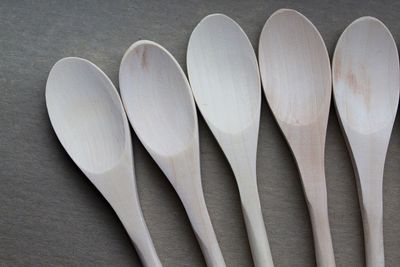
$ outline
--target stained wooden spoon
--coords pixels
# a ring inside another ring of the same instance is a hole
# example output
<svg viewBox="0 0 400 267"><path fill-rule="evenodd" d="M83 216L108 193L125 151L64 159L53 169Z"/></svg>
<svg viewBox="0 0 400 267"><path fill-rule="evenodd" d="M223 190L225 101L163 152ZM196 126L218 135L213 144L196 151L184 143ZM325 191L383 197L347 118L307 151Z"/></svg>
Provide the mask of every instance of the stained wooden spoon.
<svg viewBox="0 0 400 267"><path fill-rule="evenodd" d="M239 25L227 16L220 14L214 14L208 16L201 21L194 30L190 38L187 55L187 64L190 81L197 105L225 154L235 174L240 194L243 212L255 266L273 266L272 258L263 219L257 186L256 169L256 156L260 115L261 93L261 86L257 61L252 45Z"/></svg>
<svg viewBox="0 0 400 267"><path fill-rule="evenodd" d="M203 195L200 172L198 126L195 105L189 84L180 66L169 52L158 44L148 41L138 41L129 48L122 59L119 78L122 98L130 121L137 135L147 150L163 171L180 197L185 208L205 258L208 266L226 266L214 232Z"/></svg>
<svg viewBox="0 0 400 267"><path fill-rule="evenodd" d="M106 75L97 66L86 60L72 57L62 59L53 66L48 78L46 88L46 103L50 119L56 135L71 158L102 194L113 208L130 236L144 265L149 267L162 266L156 252L143 216L139 202L134 172L131 139L129 125L121 102L115 87Z"/></svg>
<svg viewBox="0 0 400 267"><path fill-rule="evenodd" d="M327 194L324 165L324 155L326 132L331 94L331 72L328 54L322 38L313 24L301 14L293 10L282 9L275 12L267 21L260 36L259 53L260 71L265 94L270 107L292 151L298 166L308 206L313 228L314 242L316 253L316 259L318 266L335 266L335 262L328 217Z"/></svg>
<svg viewBox="0 0 400 267"><path fill-rule="evenodd" d="M356 175L364 229L366 263L368 267L384 266L383 217L382 189L384 165L390 138L398 106L399 92L399 79L400 75L398 53L395 42L390 32L382 22L373 17L362 17L353 22L345 29L338 42L335 50L333 62L333 88L336 107L352 158Z"/></svg>

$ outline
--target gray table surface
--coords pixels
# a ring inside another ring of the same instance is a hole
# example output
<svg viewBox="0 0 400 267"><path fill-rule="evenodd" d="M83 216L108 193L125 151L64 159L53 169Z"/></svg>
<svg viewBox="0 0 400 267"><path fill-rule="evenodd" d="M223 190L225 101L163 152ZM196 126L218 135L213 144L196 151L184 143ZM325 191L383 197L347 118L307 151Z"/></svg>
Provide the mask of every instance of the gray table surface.
<svg viewBox="0 0 400 267"><path fill-rule="evenodd" d="M229 15L242 26L256 49L262 27L269 15L280 7L294 8L306 15L319 28L331 55L339 35L349 23L360 16L369 15L379 17L388 27L398 42L400 37L400 2L358 1L221 1L53 1L47 0L30 1L0 0L0 266L141 266L140 261L123 227L109 205L67 156L52 130L47 114L44 95L47 76L51 67L58 59L68 56L79 56L90 60L99 66L118 86L118 71L121 57L130 44L140 39L148 39L158 42L168 48L186 70L185 56L188 39L195 25L207 14L219 12ZM312 235L308 213L296 165L264 98L262 104L258 154L258 181L262 207L274 259L276 266L315 266ZM160 258L165 266L205 266L204 260L181 203L167 180L135 136L133 136L137 180L143 211ZM364 266L363 234L355 180L351 163L335 111L331 107L326 144L326 171L331 229L337 266ZM243 221L237 187L230 167L203 119L199 123L203 183L206 200L212 221L228 266L253 266ZM400 126L397 118L388 152L384 176L384 229L386 262L387 266L400 266Z"/></svg>

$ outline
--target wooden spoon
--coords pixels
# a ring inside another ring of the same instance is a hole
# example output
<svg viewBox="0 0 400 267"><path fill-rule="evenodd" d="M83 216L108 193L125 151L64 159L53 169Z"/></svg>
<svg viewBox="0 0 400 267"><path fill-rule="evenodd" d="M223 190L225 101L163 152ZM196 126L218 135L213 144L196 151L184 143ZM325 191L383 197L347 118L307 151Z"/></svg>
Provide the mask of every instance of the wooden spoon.
<svg viewBox="0 0 400 267"><path fill-rule="evenodd" d="M324 166L324 155L326 131L331 95L331 74L329 58L323 39L313 24L301 14L293 10L282 9L277 11L267 20L260 37L259 51L260 71L266 97L270 107L291 149L296 160L301 177L312 223L316 253L316 259L318 266L335 266L335 261L329 224L327 202L327 195Z"/></svg>
<svg viewBox="0 0 400 267"><path fill-rule="evenodd" d="M51 70L46 84L46 102L50 120L58 138L71 158L102 194L115 211L128 233L133 242L144 265L149 267L162 266L156 252L143 216L139 202L134 172L130 130L123 107L115 87L106 75L97 66L86 60L72 57L62 59L55 64Z"/></svg>
<svg viewBox="0 0 400 267"><path fill-rule="evenodd" d="M272 258L263 219L257 186L256 169L256 155L260 115L261 93L261 87L257 61L253 48L246 35L237 23L225 15L219 14L214 14L206 17L195 28L190 38L187 55L187 63L189 76L195 98L198 106L205 119L225 154L234 172L240 193L243 212L255 266L273 266Z"/></svg>
<svg viewBox="0 0 400 267"><path fill-rule="evenodd" d="M130 121L137 135L147 150L163 171L180 197L186 210L208 266L226 266L207 210L203 194L200 171L198 127L195 105L189 84L180 66L169 52L158 44L148 41L138 41L129 48L122 59L119 78L122 98Z"/></svg>
<svg viewBox="0 0 400 267"><path fill-rule="evenodd" d="M399 95L399 64L397 47L390 32L383 23L373 17L362 17L353 22L345 29L338 42L335 50L333 62L333 84L336 107L352 158L356 175L364 229L366 265L370 267L384 266L383 217L382 189L384 165L391 133L397 110Z"/></svg>

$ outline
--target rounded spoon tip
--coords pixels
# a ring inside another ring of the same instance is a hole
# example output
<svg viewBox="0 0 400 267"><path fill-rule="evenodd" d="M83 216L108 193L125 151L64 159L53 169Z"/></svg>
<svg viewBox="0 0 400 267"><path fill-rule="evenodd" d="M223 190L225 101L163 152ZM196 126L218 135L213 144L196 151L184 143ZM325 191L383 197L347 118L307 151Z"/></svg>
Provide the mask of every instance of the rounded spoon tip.
<svg viewBox="0 0 400 267"><path fill-rule="evenodd" d="M132 53L133 50L140 46L148 45L150 46L154 46L163 50L167 52L168 52L167 50L157 43L153 41L149 40L139 40L135 42L126 50L126 51L123 56L122 61L125 59L128 54Z"/></svg>
<svg viewBox="0 0 400 267"><path fill-rule="evenodd" d="M222 13L213 13L211 14L210 14L204 17L201 21L207 20L207 19L215 17L221 17L231 19L230 17Z"/></svg>

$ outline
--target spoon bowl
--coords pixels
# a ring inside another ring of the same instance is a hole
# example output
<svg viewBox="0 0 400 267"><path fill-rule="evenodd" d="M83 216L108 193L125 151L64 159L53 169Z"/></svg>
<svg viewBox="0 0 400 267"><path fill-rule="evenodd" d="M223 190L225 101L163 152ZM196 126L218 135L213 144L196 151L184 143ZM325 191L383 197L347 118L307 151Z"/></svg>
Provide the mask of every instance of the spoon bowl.
<svg viewBox="0 0 400 267"><path fill-rule="evenodd" d="M353 22L345 29L338 42L335 50L332 69L333 73L333 89L336 107L347 142L348 148L351 153L356 176L364 229L366 263L368 267L385 266L383 234L383 177L385 160L399 101L400 75L398 53L395 42L390 32L382 22L373 17L362 17Z"/></svg>
<svg viewBox="0 0 400 267"><path fill-rule="evenodd" d="M214 232L205 202L201 183L199 153L198 125L195 105L189 84L181 68L172 55L165 49L156 43L142 40L135 43L128 49L122 60L120 68L120 79L121 95L131 124L142 143L165 174L178 194L185 208L192 225L208 266L226 266Z"/></svg>
<svg viewBox="0 0 400 267"><path fill-rule="evenodd" d="M352 23L343 33L337 44L334 56L333 65L333 77L335 102L342 122L361 134L370 134L380 130L392 124L397 111L399 90L398 88L399 78L395 75L399 65L397 54L397 49L392 36L389 31L383 23L371 17L363 17ZM362 50L359 46L365 43Z"/></svg>
<svg viewBox="0 0 400 267"><path fill-rule="evenodd" d="M51 123L58 138L65 149L72 159L102 194L113 208L125 227L137 250L142 261L145 266L161 266L148 230L140 206L136 186L133 165L133 159L130 132L126 116L117 92L114 86L107 76L94 64L81 58L70 57L62 59L55 64L49 74L46 87L46 103Z"/></svg>
<svg viewBox="0 0 400 267"><path fill-rule="evenodd" d="M313 123L322 115L326 115L326 109L330 107L331 86L330 63L325 45L311 45L314 44L324 44L322 38L315 27L309 20L299 13L293 10L282 9L276 12L269 18L260 37L260 47L259 51L260 61L260 66L263 76L263 84L265 88L265 94L276 119L290 125L308 125ZM274 39L270 38L274 35Z"/></svg>
<svg viewBox="0 0 400 267"><path fill-rule="evenodd" d="M222 14L213 14L204 18L195 28L190 38L188 47L187 58L189 76L196 102L207 122L225 133L235 134L246 129L255 121L259 121L261 97L260 90L261 86L257 63L253 48L246 35L239 25L230 18ZM221 99L224 104L221 109Z"/></svg>
<svg viewBox="0 0 400 267"><path fill-rule="evenodd" d="M312 223L317 266L335 266L335 262L328 217L327 194L324 165L324 155L326 131L330 104L331 90L331 74L329 57L323 39L313 24L304 16L297 11L286 9L282 9L275 12L266 22L260 37L259 51L260 71L265 94L270 107L295 157L300 174Z"/></svg>
<svg viewBox="0 0 400 267"><path fill-rule="evenodd" d="M131 122L138 136L147 147L156 153L167 156L176 154L192 143L195 136L196 126L196 114L192 97L190 91L186 90L189 86L186 80L182 78L184 74L177 67L177 63L171 59L171 56L158 46L145 41L139 41L130 51L124 58L124 62L134 62L138 64L125 64L121 70L122 74L129 73L129 75L121 75L122 91L122 95ZM125 84L132 85L132 88L125 90ZM177 71L164 71L172 69ZM142 119L145 115L146 119Z"/></svg>
<svg viewBox="0 0 400 267"><path fill-rule="evenodd" d="M117 164L123 152L129 137L129 132L126 131L127 125L123 118L124 111L117 94L112 94L114 87L107 77L99 74L99 69L82 59L72 58L66 58L55 64L48 78L46 94L46 101L52 125L60 141L72 159L80 168L92 173L101 173L111 168ZM99 146L100 142L104 145Z"/></svg>

